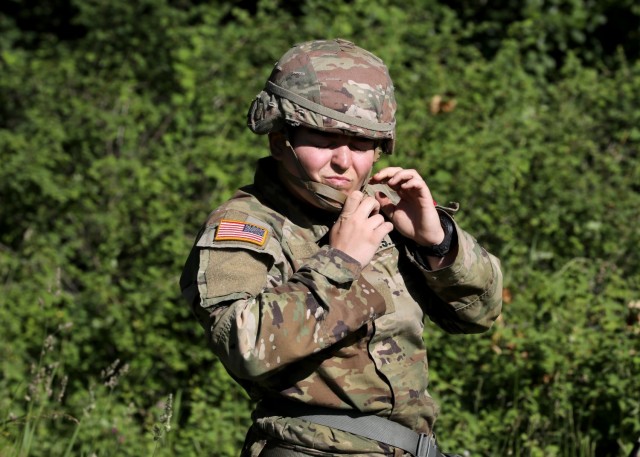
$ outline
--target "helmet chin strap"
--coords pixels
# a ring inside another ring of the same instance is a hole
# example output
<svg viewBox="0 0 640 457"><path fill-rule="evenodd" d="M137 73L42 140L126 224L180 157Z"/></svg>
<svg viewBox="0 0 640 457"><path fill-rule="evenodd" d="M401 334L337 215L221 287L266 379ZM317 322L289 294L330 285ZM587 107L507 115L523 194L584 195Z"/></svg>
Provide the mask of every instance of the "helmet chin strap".
<svg viewBox="0 0 640 457"><path fill-rule="evenodd" d="M296 176L291 173L284 167L280 167L282 172L281 177L301 190L319 207L327 211L337 213L341 211L346 200L347 196L341 192L328 185L311 180L306 171L302 166L294 149L287 138L285 141L287 147L293 155L300 176Z"/></svg>
<svg viewBox="0 0 640 457"><path fill-rule="evenodd" d="M296 176L291 173L284 167L280 167L281 173L281 178L294 185L301 190L320 208L329 212L340 213L348 196L332 187L322 183L311 180L308 174L302 165L293 147L290 142L287 134L285 134L285 144L295 159L296 166L300 176ZM372 173L372 169L370 169L366 178L359 189L364 192L366 186ZM376 147L375 156L376 161L380 155L380 149Z"/></svg>

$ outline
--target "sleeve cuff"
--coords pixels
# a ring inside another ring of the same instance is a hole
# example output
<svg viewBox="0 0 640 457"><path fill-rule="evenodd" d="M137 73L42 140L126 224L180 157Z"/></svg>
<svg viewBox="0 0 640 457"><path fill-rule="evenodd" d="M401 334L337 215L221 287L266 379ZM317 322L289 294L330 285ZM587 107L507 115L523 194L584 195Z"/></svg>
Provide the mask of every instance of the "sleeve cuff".
<svg viewBox="0 0 640 457"><path fill-rule="evenodd" d="M306 267L317 272L337 284L342 284L351 282L357 279L361 272L362 268L359 262L340 250L329 247L324 247L311 257L306 264Z"/></svg>
<svg viewBox="0 0 640 457"><path fill-rule="evenodd" d="M430 270L425 272L425 276L430 286L436 290L445 287L464 283L470 279L475 273L473 266L478 265L484 265L490 263L487 253L477 242L474 237L459 228L456 223L456 228L458 244L458 251L453 263L448 266L438 270Z"/></svg>

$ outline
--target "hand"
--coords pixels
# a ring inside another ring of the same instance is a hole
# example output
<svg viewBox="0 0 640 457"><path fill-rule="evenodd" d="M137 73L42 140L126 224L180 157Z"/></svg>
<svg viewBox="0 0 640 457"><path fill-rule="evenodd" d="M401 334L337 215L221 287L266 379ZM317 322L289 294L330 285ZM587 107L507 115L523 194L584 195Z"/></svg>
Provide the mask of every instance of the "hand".
<svg viewBox="0 0 640 457"><path fill-rule="evenodd" d="M395 206L389 197L378 191L376 195L376 199L379 203L382 211L389 219L397 230L404 236L415 241L418 245L429 246L439 244L444 240L444 235L431 193L426 183L416 170L393 167L387 167L374 174L370 180L371 184L385 183L398 194L401 199Z"/></svg>
<svg viewBox="0 0 640 457"><path fill-rule="evenodd" d="M342 251L356 260L364 267L370 262L378 248L384 236L393 230L393 224L384 220L383 216L379 214L380 204L376 199L366 196L360 191L354 191L348 197L340 215L330 232L330 246Z"/></svg>

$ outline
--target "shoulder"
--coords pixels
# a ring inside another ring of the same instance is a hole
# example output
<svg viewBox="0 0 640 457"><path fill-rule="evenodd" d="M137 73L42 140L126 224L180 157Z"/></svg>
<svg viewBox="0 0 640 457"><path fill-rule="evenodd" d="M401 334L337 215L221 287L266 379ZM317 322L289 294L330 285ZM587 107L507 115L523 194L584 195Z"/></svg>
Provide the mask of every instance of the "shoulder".
<svg viewBox="0 0 640 457"><path fill-rule="evenodd" d="M279 244L282 237L282 228L286 218L275 210L264 204L254 195L242 190L237 192L234 196L211 213L208 217L196 245L202 248L240 249L269 253Z"/></svg>

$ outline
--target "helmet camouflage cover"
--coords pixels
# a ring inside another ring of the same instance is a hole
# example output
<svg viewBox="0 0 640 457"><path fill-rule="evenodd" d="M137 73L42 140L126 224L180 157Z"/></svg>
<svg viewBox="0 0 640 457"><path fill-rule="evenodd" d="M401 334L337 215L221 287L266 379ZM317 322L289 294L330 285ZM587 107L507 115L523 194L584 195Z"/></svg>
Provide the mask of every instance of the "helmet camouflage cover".
<svg viewBox="0 0 640 457"><path fill-rule="evenodd" d="M293 126L300 125L319 130L359 136L380 140L382 150L389 154L393 151L395 139L395 118L396 104L393 85L386 66L378 57L348 41L337 39L311 41L298 44L285 53L275 66L262 92L254 99L248 114L248 126L255 133L262 134L282 130L286 124Z"/></svg>

